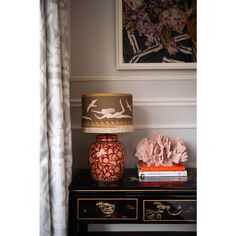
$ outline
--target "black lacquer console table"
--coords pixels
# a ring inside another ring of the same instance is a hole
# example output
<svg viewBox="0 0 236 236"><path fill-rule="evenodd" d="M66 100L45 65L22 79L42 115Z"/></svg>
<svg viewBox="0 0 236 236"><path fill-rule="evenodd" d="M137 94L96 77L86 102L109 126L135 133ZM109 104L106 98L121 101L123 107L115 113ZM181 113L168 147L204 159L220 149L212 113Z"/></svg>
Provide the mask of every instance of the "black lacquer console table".
<svg viewBox="0 0 236 236"><path fill-rule="evenodd" d="M181 224L196 224L196 169L188 169L188 181L160 182L139 182L136 169L126 169L124 176L121 180L114 182L100 182L92 180L88 169L81 169L73 180L69 188L70 193L69 198L69 236L75 236L79 232L86 232L90 223L103 223L101 224L118 223L161 224L165 223L169 224L174 223ZM182 232L182 235L196 235L196 232ZM167 233L164 235L180 235L180 231L175 233Z"/></svg>

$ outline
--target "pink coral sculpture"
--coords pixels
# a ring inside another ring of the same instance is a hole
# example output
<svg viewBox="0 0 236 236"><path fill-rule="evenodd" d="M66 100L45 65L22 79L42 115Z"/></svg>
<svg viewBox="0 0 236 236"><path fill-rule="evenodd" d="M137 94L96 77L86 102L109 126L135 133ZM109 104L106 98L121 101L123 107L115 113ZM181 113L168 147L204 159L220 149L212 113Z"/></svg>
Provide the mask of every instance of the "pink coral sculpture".
<svg viewBox="0 0 236 236"><path fill-rule="evenodd" d="M186 150L186 147L183 141L184 140L178 139L176 138L171 140L171 139L165 136L159 134L154 138L152 139L144 138L140 140L136 148L136 152L135 155L138 159L147 164L147 166L172 166L187 161L188 157Z"/></svg>

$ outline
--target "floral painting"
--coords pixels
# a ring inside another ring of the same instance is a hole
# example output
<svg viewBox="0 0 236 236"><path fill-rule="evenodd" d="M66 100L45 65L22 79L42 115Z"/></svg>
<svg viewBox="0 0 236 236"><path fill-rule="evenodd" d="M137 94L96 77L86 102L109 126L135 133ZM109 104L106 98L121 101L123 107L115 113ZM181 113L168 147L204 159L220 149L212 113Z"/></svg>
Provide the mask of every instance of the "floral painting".
<svg viewBox="0 0 236 236"><path fill-rule="evenodd" d="M196 0L122 0L122 57L123 63L189 63L196 62Z"/></svg>

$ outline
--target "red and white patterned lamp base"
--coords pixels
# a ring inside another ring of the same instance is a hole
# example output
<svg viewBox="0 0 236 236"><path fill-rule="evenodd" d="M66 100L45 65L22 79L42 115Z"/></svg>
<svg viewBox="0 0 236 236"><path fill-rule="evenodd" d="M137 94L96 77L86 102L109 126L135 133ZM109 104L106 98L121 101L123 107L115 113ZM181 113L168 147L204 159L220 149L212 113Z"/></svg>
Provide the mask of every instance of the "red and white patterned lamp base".
<svg viewBox="0 0 236 236"><path fill-rule="evenodd" d="M101 181L114 181L118 180L122 178L124 172L125 162L125 150L123 144L117 141L117 135L111 134L96 135L96 142L91 145L89 149L89 163L91 174L93 179Z"/></svg>

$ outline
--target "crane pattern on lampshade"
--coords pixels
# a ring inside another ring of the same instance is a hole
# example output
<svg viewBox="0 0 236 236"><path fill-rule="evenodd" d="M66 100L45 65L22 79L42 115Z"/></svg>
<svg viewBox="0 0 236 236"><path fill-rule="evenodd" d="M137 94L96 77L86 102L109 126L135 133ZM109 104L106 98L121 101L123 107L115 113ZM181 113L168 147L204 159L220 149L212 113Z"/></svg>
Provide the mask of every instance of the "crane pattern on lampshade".
<svg viewBox="0 0 236 236"><path fill-rule="evenodd" d="M116 93L90 93L82 95L82 127L84 132L89 133L109 133L132 132L133 130L133 113L132 94Z"/></svg>
<svg viewBox="0 0 236 236"><path fill-rule="evenodd" d="M127 99L121 98L118 100L119 106L113 107L105 106L105 105L101 107L101 104L103 104L102 100L98 98L99 99L94 99L86 105L85 106L83 110L87 113L83 112L82 119L84 119L90 121L102 120L107 119L111 120L112 119L126 119L124 118L132 119L132 114L133 108L132 110L132 105Z"/></svg>

